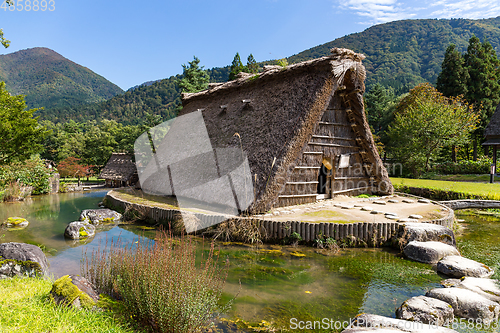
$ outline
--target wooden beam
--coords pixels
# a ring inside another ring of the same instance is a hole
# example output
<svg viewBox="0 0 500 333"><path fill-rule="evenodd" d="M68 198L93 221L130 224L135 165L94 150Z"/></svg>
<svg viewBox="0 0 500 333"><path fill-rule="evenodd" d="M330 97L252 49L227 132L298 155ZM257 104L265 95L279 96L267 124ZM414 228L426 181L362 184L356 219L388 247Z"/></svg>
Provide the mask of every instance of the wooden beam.
<svg viewBox="0 0 500 333"><path fill-rule="evenodd" d="M294 185L305 184L317 184L320 182L316 181L311 181L307 182L287 182L286 184Z"/></svg>
<svg viewBox="0 0 500 333"><path fill-rule="evenodd" d="M322 125L328 125L339 126L343 126L347 127L351 126L351 124L339 123L326 122L320 121L319 124Z"/></svg>
<svg viewBox="0 0 500 333"><path fill-rule="evenodd" d="M308 194L292 195L279 195L278 198L287 198L304 197L310 197L314 196L315 197L319 194L315 193L313 194Z"/></svg>
<svg viewBox="0 0 500 333"><path fill-rule="evenodd" d="M312 145L326 146L331 147L342 147L347 148L360 149L360 147L356 146L351 146L335 144L323 143L314 142L310 142L307 144Z"/></svg>
<svg viewBox="0 0 500 333"><path fill-rule="evenodd" d="M339 140L352 141L356 141L356 139L348 138L339 137L335 137L319 135L313 135L312 138L317 138L328 139Z"/></svg>

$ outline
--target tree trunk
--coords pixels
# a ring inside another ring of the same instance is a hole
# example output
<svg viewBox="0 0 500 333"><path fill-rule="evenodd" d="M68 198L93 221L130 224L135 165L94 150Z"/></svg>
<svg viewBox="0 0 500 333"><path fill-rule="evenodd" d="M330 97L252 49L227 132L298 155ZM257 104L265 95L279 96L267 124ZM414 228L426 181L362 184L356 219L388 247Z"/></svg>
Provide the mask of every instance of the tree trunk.
<svg viewBox="0 0 500 333"><path fill-rule="evenodd" d="M452 149L452 153L451 158L452 158L452 162L456 163L457 161L457 156L456 152L457 148L454 144L451 149Z"/></svg>
<svg viewBox="0 0 500 333"><path fill-rule="evenodd" d="M474 135L473 140L473 161L477 161L477 150L478 148L477 143L477 139Z"/></svg>

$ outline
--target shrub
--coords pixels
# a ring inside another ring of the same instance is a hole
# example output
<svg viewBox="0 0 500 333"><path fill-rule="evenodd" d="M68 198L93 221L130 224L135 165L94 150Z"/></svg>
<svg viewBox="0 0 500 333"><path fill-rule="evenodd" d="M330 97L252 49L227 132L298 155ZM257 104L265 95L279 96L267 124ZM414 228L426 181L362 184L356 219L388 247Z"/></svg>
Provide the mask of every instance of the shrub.
<svg viewBox="0 0 500 333"><path fill-rule="evenodd" d="M0 166L0 187L5 187L11 183L19 183L24 186L33 188L32 194L40 194L49 193L50 189L50 184L49 180L54 173L54 171L46 167L45 162L40 157L36 156L22 162L18 162L3 166Z"/></svg>
<svg viewBox="0 0 500 333"><path fill-rule="evenodd" d="M134 319L155 332L194 332L211 323L218 312L226 310L229 305L220 310L218 304L227 276L227 264L221 267L218 263L218 257L214 256L214 246L213 242L206 258L202 257L201 264L197 265L195 260L196 254L195 244L185 236L175 239L170 234L159 230L155 241L140 239L137 243L127 247L121 246L120 240L113 242L103 250L99 249L93 252L89 259L86 255L82 263L82 272L101 292L122 300Z"/></svg>
<svg viewBox="0 0 500 333"><path fill-rule="evenodd" d="M476 161L466 160L455 162L450 162L450 161L434 165L431 170L439 174L488 174L490 171L490 167L492 160L488 158L481 158Z"/></svg>

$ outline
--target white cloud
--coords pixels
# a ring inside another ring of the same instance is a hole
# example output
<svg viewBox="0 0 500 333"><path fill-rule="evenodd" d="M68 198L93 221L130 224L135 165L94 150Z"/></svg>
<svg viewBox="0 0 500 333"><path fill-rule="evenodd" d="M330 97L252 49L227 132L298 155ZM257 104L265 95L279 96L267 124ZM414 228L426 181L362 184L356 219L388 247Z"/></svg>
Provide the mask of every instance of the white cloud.
<svg viewBox="0 0 500 333"><path fill-rule="evenodd" d="M416 14L407 11L397 0L348 0L340 2L340 6L341 8L353 11L359 16L366 17L370 19L368 23L374 24L375 23L383 23L412 17Z"/></svg>
<svg viewBox="0 0 500 333"><path fill-rule="evenodd" d="M500 16L500 0L426 0L417 2L410 0L334 0L338 5L340 9L353 12L357 16L367 18L368 22L358 22L366 24L375 24L388 22L397 20L415 18L463 18L476 19Z"/></svg>
<svg viewBox="0 0 500 333"><path fill-rule="evenodd" d="M434 10L430 15L435 17L444 18L466 18L473 19L486 18L500 16L500 1L482 0L441 0L433 5Z"/></svg>

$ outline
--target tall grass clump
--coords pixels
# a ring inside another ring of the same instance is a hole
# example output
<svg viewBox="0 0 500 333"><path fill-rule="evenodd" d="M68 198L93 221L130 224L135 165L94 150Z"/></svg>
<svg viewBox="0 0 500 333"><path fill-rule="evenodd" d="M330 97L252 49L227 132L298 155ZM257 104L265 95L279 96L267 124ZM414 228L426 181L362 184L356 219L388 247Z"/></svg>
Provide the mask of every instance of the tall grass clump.
<svg viewBox="0 0 500 333"><path fill-rule="evenodd" d="M104 249L100 247L89 256L84 256L82 271L85 277L91 281L101 293L107 294L121 300L129 310L132 318L153 332L196 332L211 324L220 312L224 312L230 304L221 309L218 305L227 276L227 263L219 266L219 257L215 255L213 241L207 254L202 254L201 263L196 263L196 247L192 240L185 236L173 238L171 233L158 231L155 241L143 239L129 246L122 246L120 240L109 242Z"/></svg>

